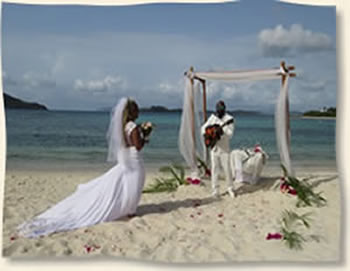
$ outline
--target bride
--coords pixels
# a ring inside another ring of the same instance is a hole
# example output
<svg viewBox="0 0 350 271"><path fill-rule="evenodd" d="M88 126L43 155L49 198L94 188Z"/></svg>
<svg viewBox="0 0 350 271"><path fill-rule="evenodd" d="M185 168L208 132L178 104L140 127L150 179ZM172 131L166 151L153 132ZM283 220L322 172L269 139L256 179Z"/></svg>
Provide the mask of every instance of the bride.
<svg viewBox="0 0 350 271"><path fill-rule="evenodd" d="M108 131L107 133L108 147L108 161L119 162L103 175L94 179L87 183L78 185L76 191L72 194L46 211L29 221L22 224L18 227L18 231L21 236L32 238L60 231L66 231L92 225L103 222L112 221L125 216L135 214L141 195L145 179L145 173L141 150L147 141L142 132L134 122L138 117L139 110L135 101L123 97L113 109Z"/></svg>

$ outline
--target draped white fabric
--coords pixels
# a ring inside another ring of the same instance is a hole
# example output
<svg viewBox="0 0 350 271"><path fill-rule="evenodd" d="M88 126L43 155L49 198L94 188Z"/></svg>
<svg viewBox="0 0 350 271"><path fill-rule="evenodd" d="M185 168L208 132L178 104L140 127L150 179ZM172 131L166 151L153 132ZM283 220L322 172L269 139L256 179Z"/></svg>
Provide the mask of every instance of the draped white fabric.
<svg viewBox="0 0 350 271"><path fill-rule="evenodd" d="M206 80L214 80L237 81L245 81L264 80L275 79L280 78L281 71L280 67L276 69L259 70L241 71L236 71L214 72L195 72L192 76Z"/></svg>
<svg viewBox="0 0 350 271"><path fill-rule="evenodd" d="M276 138L277 142L277 147L280 155L281 163L286 169L290 177L295 175L292 165L290 157L290 141L291 137L290 130L289 106L288 95L288 76L286 76L284 84L282 85L280 93L277 101L275 115Z"/></svg>
<svg viewBox="0 0 350 271"><path fill-rule="evenodd" d="M186 78L185 84L185 88L183 106L180 129L179 133L178 144L180 152L185 160L187 164L193 172L197 170L197 156L204 160L206 159L205 154L204 141L200 133L200 129L202 121L202 117L200 113L201 109L201 99L200 87L198 83L194 85L192 84L190 79ZM194 129L194 134L192 131L192 126Z"/></svg>
<svg viewBox="0 0 350 271"><path fill-rule="evenodd" d="M195 165L193 153L195 146L191 135L192 131L191 118L191 96L194 91L192 87L191 80L195 79L212 80L237 81L251 81L281 79L281 75L285 75L285 83L281 87L279 97L277 101L275 115L275 129L277 141L277 147L280 155L281 163L287 170L288 174L292 176L294 175L294 171L292 167L290 156L290 141L289 118L288 87L288 74L281 68L277 68L273 69L238 71L210 72L195 72L191 71L187 72L185 77L186 81L184 96L183 113L182 112L181 126L179 136L179 143L180 151L186 162L192 169ZM199 93L196 94L198 97Z"/></svg>

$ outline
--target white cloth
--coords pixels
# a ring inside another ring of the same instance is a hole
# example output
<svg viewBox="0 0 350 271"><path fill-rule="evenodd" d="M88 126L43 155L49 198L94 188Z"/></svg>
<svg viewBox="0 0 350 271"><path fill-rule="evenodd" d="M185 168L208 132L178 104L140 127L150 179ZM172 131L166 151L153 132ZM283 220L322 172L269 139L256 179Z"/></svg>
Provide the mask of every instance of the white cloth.
<svg viewBox="0 0 350 271"><path fill-rule="evenodd" d="M253 70L238 70L234 71L212 72L196 72L190 75L193 77L195 77L207 80L212 80L235 81L250 81L267 80L280 78L280 76L283 71L281 68L274 68L276 69Z"/></svg>
<svg viewBox="0 0 350 271"><path fill-rule="evenodd" d="M265 165L268 158L268 155L260 148L259 152L252 149L241 150L243 149L233 150L230 155L232 175L234 176L235 182L239 183L244 182L252 184L256 184L259 180L263 169Z"/></svg>
<svg viewBox="0 0 350 271"><path fill-rule="evenodd" d="M103 175L94 179L87 183L79 185L74 193L30 221L22 224L18 227L19 234L26 237L34 238L39 236L61 231L67 231L79 228L93 225L98 223L112 221L124 216L135 213L139 202L144 184L145 177L145 173L143 161L141 153L133 146L125 149L127 153L128 160L122 160ZM136 126L134 122L128 122L125 127L126 136L128 141L132 131Z"/></svg>
<svg viewBox="0 0 350 271"><path fill-rule="evenodd" d="M213 192L219 189L218 179L221 169L223 169L228 187L228 189L233 189L233 184L232 173L230 167L230 139L232 138L234 131L234 123L224 126L223 129L224 134L222 135L220 139L212 149L210 153L211 157L211 178ZM226 113L221 119L214 114L213 113L202 127L201 130L202 135L206 134L204 129L210 125L216 124L221 125L234 118L232 116Z"/></svg>
<svg viewBox="0 0 350 271"><path fill-rule="evenodd" d="M178 143L179 149L181 154L185 160L187 165L190 167L193 177L198 177L198 164L197 157L202 158L200 159L206 161L206 154L204 140L200 132L200 128L202 123L203 123L201 114L200 113L202 110L202 102L199 84L193 84L186 76L185 85L184 98L183 105L180 128L179 131Z"/></svg>
<svg viewBox="0 0 350 271"><path fill-rule="evenodd" d="M295 170L293 169L292 162L290 158L290 148L291 140L290 123L289 110L288 87L288 77L285 78L285 83L282 85L280 93L277 101L275 115L275 120L276 134L277 146L280 156L281 162L287 171L288 175L294 177L295 175Z"/></svg>

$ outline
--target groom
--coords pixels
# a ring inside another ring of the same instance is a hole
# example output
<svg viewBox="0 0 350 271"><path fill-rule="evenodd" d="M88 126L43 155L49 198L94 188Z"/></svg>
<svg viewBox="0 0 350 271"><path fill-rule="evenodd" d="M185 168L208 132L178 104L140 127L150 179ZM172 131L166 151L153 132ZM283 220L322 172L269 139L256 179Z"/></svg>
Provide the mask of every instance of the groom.
<svg viewBox="0 0 350 271"><path fill-rule="evenodd" d="M212 195L216 197L220 196L219 191L218 179L221 168L223 168L225 174L226 180L228 186L227 191L232 198L236 197L233 190L233 184L232 173L230 167L230 146L229 142L233 135L234 129L234 123L232 122L224 126L222 125L230 120L234 120L232 116L226 113L226 107L224 101L221 100L216 103L216 111L214 115L213 113L202 127L201 132L203 136L207 127L211 125L219 125L219 132L222 136L220 138L212 148L211 151L211 169Z"/></svg>

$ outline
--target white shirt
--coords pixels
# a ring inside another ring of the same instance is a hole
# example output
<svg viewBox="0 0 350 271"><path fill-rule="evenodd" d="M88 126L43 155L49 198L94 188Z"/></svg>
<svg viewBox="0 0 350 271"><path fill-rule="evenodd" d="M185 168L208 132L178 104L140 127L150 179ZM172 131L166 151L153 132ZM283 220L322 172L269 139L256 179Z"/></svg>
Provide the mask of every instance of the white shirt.
<svg viewBox="0 0 350 271"><path fill-rule="evenodd" d="M234 131L234 123L231 123L231 124L224 126L223 129L224 134L222 135L220 139L213 148L212 151L215 152L230 152L230 142L229 142L233 135ZM230 115L226 113L221 119L219 118L214 114L211 115L201 128L201 132L203 136L205 134L205 130L207 126L216 124L221 125L230 120L234 118Z"/></svg>

